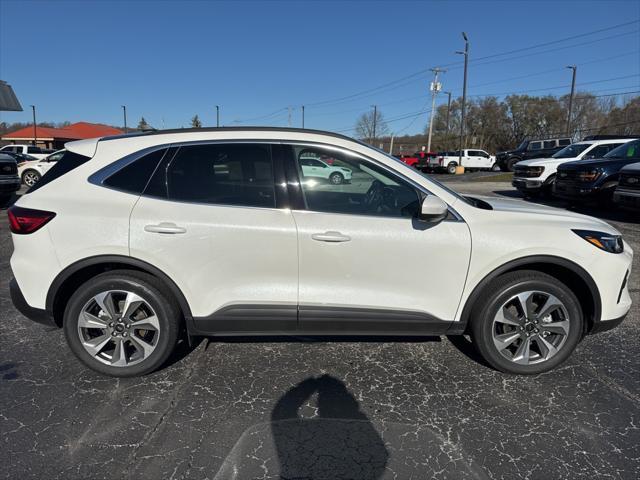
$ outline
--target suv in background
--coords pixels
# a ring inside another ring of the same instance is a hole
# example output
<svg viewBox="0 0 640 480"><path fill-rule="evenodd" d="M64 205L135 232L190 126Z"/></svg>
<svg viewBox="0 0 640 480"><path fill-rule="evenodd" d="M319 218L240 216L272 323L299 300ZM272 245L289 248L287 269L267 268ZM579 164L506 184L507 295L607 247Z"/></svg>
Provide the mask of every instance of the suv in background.
<svg viewBox="0 0 640 480"><path fill-rule="evenodd" d="M43 159L39 160L36 159L19 163L18 170L18 174L23 184L25 184L28 188L32 186L40 180L45 173L55 165L57 161L61 159L65 151L64 150L60 150L49 155Z"/></svg>
<svg viewBox="0 0 640 480"><path fill-rule="evenodd" d="M601 202L610 202L613 198L614 191L618 185L620 171L623 167L640 161L640 140L634 140L612 150L602 158L576 161L567 163L559 166L555 184L553 191L553 195L573 203L594 201Z"/></svg>
<svg viewBox="0 0 640 480"><path fill-rule="evenodd" d="M0 149L0 153L16 153L33 156L38 159L41 159L47 156L51 151L43 149L39 147L30 145L19 145L14 144L10 145L6 145Z"/></svg>
<svg viewBox="0 0 640 480"><path fill-rule="evenodd" d="M520 161L534 158L549 157L573 142L570 137L558 137L549 139L535 140L525 140L514 150L499 152L496 156L496 161L502 171L514 171L514 165Z"/></svg>
<svg viewBox="0 0 640 480"><path fill-rule="evenodd" d="M15 192L20 189L20 180L17 171L17 165L16 161L12 156L0 153L0 206L4 206L8 202Z"/></svg>
<svg viewBox="0 0 640 480"><path fill-rule="evenodd" d="M614 193L613 199L615 203L623 207L628 207L636 209L640 209L640 162L623 167L620 171L618 185Z"/></svg>
<svg viewBox="0 0 640 480"><path fill-rule="evenodd" d="M572 144L559 151L550 158L524 160L515 165L512 185L526 196L533 196L551 192L556 178L557 169L559 165L572 161L602 157L610 151L629 141L628 139L609 139L605 140L584 141Z"/></svg>
<svg viewBox="0 0 640 480"><path fill-rule="evenodd" d="M159 368L171 355L183 330L190 336L313 335L471 335L480 353L493 367L509 373L534 374L554 368L567 359L585 334L611 329L621 322L632 305L626 281L632 262L632 251L615 228L595 218L514 200L464 197L381 151L345 136L312 130L265 128L221 128L163 131L69 142L63 158L8 211L13 242L11 296L18 310L37 321L63 328L70 349L84 364L106 375L138 376ZM325 155L354 173L354 184L323 182L303 174L305 161Z"/></svg>

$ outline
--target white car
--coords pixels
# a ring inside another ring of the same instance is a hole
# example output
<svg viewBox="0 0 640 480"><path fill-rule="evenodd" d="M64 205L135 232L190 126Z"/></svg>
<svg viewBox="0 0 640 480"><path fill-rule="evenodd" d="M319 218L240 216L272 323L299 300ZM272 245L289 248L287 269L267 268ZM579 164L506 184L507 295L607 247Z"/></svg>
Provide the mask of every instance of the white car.
<svg viewBox="0 0 640 480"><path fill-rule="evenodd" d="M40 159L44 158L48 155L47 151L43 151L40 147L30 145L14 144L6 145L0 148L0 153L17 153L31 156L35 158Z"/></svg>
<svg viewBox="0 0 640 480"><path fill-rule="evenodd" d="M632 137L622 139L615 139L584 141L572 144L555 153L551 158L540 158L522 161L515 164L512 185L527 196L533 196L550 192L555 181L558 166L567 162L595 158L600 158L613 149L632 140Z"/></svg>
<svg viewBox="0 0 640 480"><path fill-rule="evenodd" d="M300 165L303 178L314 177L325 179L332 184L337 185L350 182L352 178L352 170L347 168L337 166L333 166L312 155L307 155L303 152L300 157Z"/></svg>
<svg viewBox="0 0 640 480"><path fill-rule="evenodd" d="M464 149L460 158L459 151L445 152L441 155L430 158L429 165L432 168L444 168L449 174L455 174L457 166L461 165L468 170L485 170L500 171L500 167L496 162L496 157L483 150L473 149Z"/></svg>
<svg viewBox="0 0 640 480"><path fill-rule="evenodd" d="M33 320L62 327L71 350L88 366L110 376L137 376L161 367L185 330L188 336L261 335L471 335L480 353L495 369L530 375L552 369L566 360L585 334L608 330L620 324L632 305L627 285L633 252L614 227L588 216L513 200L463 197L383 152L342 135L309 130L266 128L222 128L166 131L70 142L61 162L8 210L13 242L11 296L17 309ZM358 174L358 183L347 187L305 180L300 165L311 151L317 159L327 155Z"/></svg>
<svg viewBox="0 0 640 480"><path fill-rule="evenodd" d="M43 159L25 162L19 165L18 170L18 174L23 184L30 187L36 184L49 169L53 167L62 157L65 151L66 150L59 150L47 156Z"/></svg>

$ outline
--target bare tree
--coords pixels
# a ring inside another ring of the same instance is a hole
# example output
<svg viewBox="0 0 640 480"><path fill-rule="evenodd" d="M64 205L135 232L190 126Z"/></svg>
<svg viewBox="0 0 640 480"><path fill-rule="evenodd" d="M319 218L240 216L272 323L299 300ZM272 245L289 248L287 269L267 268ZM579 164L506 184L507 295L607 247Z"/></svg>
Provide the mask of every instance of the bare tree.
<svg viewBox="0 0 640 480"><path fill-rule="evenodd" d="M202 128L202 124L200 120L198 115L196 114L191 120L191 127L194 128Z"/></svg>
<svg viewBox="0 0 640 480"><path fill-rule="evenodd" d="M355 126L356 136L363 140L367 140L370 144L375 138L384 136L389 133L389 129L381 112L378 109L374 120L374 112L363 113L358 119Z"/></svg>

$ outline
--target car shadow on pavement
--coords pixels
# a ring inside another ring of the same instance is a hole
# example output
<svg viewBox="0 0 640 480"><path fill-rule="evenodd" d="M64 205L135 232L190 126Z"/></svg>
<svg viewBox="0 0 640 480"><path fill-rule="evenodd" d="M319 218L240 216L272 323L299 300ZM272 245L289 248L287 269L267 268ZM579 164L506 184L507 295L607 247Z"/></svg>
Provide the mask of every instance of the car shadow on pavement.
<svg viewBox="0 0 640 480"><path fill-rule="evenodd" d="M492 193L506 197L523 200L533 203L559 208L563 208L580 214L597 217L606 220L640 224L640 215L636 212L622 209L614 205L598 207L591 204L570 205L569 203L562 200L545 197L529 197L525 198L521 193L516 190L497 190Z"/></svg>

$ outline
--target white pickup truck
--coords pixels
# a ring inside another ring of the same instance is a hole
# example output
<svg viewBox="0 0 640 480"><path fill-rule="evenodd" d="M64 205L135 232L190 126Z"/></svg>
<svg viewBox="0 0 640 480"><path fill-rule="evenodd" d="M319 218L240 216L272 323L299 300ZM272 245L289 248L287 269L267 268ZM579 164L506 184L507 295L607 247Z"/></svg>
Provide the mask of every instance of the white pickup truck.
<svg viewBox="0 0 640 480"><path fill-rule="evenodd" d="M0 153L18 153L28 155L38 159L42 159L53 152L44 150L39 147L30 145L16 144L8 145L0 148Z"/></svg>
<svg viewBox="0 0 640 480"><path fill-rule="evenodd" d="M442 168L446 169L449 174L454 174L461 159L461 161L460 165L469 170L477 170L486 169L494 171L500 171L500 167L496 162L496 157L482 150L474 149L464 149L460 159L459 151L443 152L430 159L430 167L436 169Z"/></svg>

